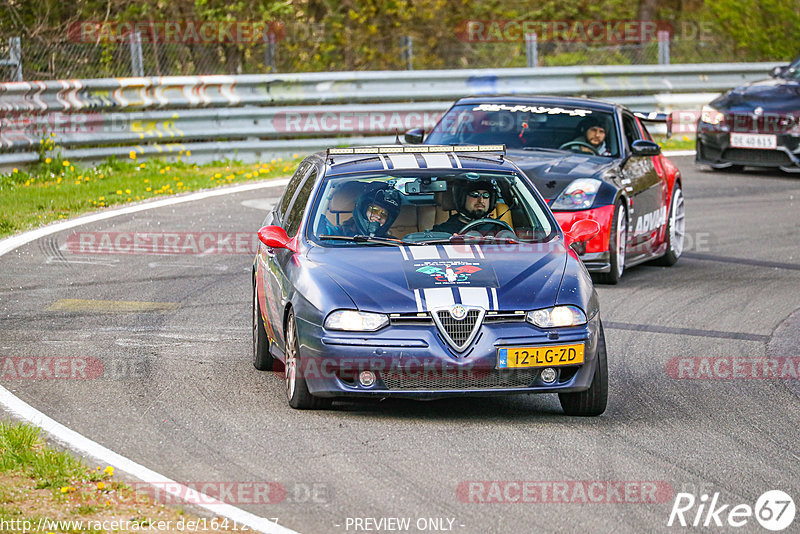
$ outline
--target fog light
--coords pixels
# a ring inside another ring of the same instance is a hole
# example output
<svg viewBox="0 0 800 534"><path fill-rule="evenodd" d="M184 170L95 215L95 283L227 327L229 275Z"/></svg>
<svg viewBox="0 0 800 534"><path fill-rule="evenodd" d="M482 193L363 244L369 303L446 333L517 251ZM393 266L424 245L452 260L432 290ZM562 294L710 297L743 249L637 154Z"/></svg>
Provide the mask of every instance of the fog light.
<svg viewBox="0 0 800 534"><path fill-rule="evenodd" d="M555 381L557 377L557 373L555 369L551 368L545 368L541 373L541 377L542 381L549 384Z"/></svg>
<svg viewBox="0 0 800 534"><path fill-rule="evenodd" d="M367 370L363 371L359 374L359 381L362 386L369 387L373 385L375 381L375 374L371 371Z"/></svg>

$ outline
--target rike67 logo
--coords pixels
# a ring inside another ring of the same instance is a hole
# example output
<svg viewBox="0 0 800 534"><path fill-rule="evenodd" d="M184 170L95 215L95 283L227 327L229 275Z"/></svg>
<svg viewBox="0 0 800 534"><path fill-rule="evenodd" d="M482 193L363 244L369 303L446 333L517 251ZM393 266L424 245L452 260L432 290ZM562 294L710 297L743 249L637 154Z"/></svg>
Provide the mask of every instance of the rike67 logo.
<svg viewBox="0 0 800 534"><path fill-rule="evenodd" d="M795 504L792 498L785 492L778 490L772 490L764 493L757 499L754 506L747 504L727 505L720 501L720 493L716 492L710 497L705 493L698 499L692 493L677 493L668 521L666 526L699 527L728 527L739 528L745 526L754 517L763 528L772 531L782 531L793 523L796 512Z"/></svg>

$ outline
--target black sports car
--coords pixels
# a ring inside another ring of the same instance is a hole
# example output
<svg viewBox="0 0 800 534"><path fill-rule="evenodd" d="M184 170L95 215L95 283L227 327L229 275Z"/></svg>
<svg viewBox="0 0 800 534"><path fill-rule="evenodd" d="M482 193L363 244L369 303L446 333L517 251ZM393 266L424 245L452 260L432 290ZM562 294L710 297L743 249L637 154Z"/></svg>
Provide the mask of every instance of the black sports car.
<svg viewBox="0 0 800 534"><path fill-rule="evenodd" d="M750 83L728 91L703 108L697 127L696 162L709 165L715 169L739 169L745 166L771 167L790 172L800 172L800 55L790 65L777 67L773 70L771 79Z"/></svg>
<svg viewBox="0 0 800 534"><path fill-rule="evenodd" d="M601 226L601 233L577 250L588 270L601 282L616 284L625 268L649 260L657 259L666 265L673 265L682 253L685 228L681 176L676 166L664 156L644 126L642 120L668 121L664 114L641 115L614 103L578 98L526 96L470 97L459 100L449 109L425 140L425 144L505 144L509 156L526 174L546 200L563 230L568 231L580 220L594 220ZM406 135L406 142L417 143L422 141L423 130L411 130Z"/></svg>

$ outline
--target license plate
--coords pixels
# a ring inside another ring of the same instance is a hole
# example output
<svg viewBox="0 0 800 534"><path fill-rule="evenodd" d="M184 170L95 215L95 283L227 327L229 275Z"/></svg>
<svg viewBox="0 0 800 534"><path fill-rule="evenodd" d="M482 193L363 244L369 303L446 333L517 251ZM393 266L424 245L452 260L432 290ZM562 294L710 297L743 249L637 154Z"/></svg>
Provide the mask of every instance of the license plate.
<svg viewBox="0 0 800 534"><path fill-rule="evenodd" d="M525 368L548 367L571 365L579 365L584 363L584 343L577 344L502 348L498 349L498 368L502 369L511 368Z"/></svg>
<svg viewBox="0 0 800 534"><path fill-rule="evenodd" d="M753 134L731 133L730 136L730 143L731 147L742 148L769 149L777 149L777 136L769 134Z"/></svg>

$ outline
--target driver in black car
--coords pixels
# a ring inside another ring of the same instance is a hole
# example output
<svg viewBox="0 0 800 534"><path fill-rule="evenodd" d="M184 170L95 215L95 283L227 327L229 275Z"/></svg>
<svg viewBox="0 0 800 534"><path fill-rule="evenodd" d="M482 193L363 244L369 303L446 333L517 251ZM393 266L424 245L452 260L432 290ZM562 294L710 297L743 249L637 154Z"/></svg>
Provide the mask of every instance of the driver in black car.
<svg viewBox="0 0 800 534"><path fill-rule="evenodd" d="M571 145L571 149L588 153L593 153L597 155L608 156L610 153L606 145L606 128L604 122L599 118L591 115L582 120L579 125L580 135L571 142L561 146Z"/></svg>
<svg viewBox="0 0 800 534"><path fill-rule="evenodd" d="M486 217L495 207L497 200L496 190L491 182L481 181L454 184L452 190L453 200L456 207L457 213L450 216L448 220L433 227L434 232L445 232L453 234L459 233L469 223ZM474 229L480 231L480 227Z"/></svg>

